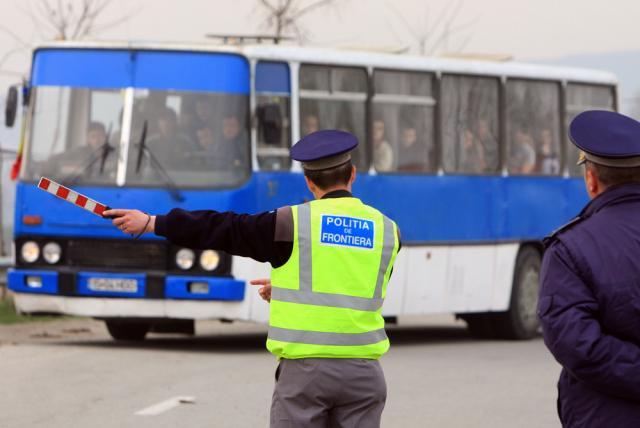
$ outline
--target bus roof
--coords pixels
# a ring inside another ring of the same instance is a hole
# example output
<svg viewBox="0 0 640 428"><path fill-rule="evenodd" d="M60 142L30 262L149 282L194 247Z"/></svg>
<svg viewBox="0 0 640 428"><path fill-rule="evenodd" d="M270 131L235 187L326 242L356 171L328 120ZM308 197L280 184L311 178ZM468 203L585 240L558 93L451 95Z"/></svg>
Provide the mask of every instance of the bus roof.
<svg viewBox="0 0 640 428"><path fill-rule="evenodd" d="M129 49L216 52L236 53L258 60L288 61L318 64L327 64L404 70L425 71L440 73L467 74L517 78L550 80L615 85L618 81L614 74L606 71L509 61L502 62L453 58L427 57L403 54L393 54L342 49L260 44L238 45L213 44L209 42L194 43L161 42L91 41L66 41L43 44L35 49L71 48L76 49Z"/></svg>

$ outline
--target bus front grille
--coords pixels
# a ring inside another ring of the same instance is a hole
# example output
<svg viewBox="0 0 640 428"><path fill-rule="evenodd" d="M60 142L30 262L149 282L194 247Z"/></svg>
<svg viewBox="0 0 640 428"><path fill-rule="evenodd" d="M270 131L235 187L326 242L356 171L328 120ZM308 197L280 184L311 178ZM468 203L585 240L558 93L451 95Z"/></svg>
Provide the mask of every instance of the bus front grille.
<svg viewBox="0 0 640 428"><path fill-rule="evenodd" d="M72 239L67 241L66 252L67 265L81 267L112 268L156 270L163 270L167 268L168 246L163 242L144 242L136 241Z"/></svg>

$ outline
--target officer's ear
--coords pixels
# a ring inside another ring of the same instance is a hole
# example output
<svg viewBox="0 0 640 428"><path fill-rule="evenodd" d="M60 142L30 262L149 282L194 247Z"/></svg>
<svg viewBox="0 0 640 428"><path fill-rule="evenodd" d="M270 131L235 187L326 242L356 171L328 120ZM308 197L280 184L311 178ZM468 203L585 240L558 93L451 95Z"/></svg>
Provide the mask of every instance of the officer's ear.
<svg viewBox="0 0 640 428"><path fill-rule="evenodd" d="M310 192L315 195L315 193L317 190L317 186L305 175L304 174L304 178L307 186Z"/></svg>
<svg viewBox="0 0 640 428"><path fill-rule="evenodd" d="M600 188L602 187L599 181L597 176L597 172L595 168L587 162L585 166L585 183L586 189L590 198L592 199L600 193L602 189Z"/></svg>
<svg viewBox="0 0 640 428"><path fill-rule="evenodd" d="M352 165L352 169L351 174L349 181L349 185L354 184L352 183L356 180L357 174L356 175L357 170L355 165Z"/></svg>

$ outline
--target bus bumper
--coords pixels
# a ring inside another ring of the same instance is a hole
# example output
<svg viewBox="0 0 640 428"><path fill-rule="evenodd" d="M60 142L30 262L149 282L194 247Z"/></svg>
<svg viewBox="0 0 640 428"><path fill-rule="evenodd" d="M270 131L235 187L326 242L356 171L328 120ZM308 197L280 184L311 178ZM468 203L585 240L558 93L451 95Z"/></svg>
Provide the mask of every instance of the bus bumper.
<svg viewBox="0 0 640 428"><path fill-rule="evenodd" d="M186 276L168 275L163 278L160 291L155 286L153 290L146 274L140 273L123 273L89 272L81 271L70 274L61 275L56 271L45 270L9 269L8 274L8 288L16 293L40 295L62 295L69 298L94 297L108 297L126 300L184 300L207 301L243 301L245 292L245 282L226 277Z"/></svg>
<svg viewBox="0 0 640 428"><path fill-rule="evenodd" d="M131 299L96 297L69 297L52 295L28 293L15 293L13 298L16 307L20 313L29 314L54 314L93 317L94 318L137 318L160 319L192 319L196 320L217 319L248 320L248 314L245 302L215 301L173 300Z"/></svg>

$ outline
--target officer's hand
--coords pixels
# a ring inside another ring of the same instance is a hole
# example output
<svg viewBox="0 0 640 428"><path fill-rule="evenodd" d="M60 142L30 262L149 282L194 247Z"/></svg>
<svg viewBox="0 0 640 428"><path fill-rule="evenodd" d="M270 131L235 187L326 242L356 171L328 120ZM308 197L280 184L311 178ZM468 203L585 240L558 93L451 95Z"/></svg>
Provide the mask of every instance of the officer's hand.
<svg viewBox="0 0 640 428"><path fill-rule="evenodd" d="M142 233L153 232L155 224L155 216L150 216L147 214L138 210L115 209L111 209L103 212L104 217L115 217L112 222L114 226L118 227L123 233L134 235L138 235Z"/></svg>
<svg viewBox="0 0 640 428"><path fill-rule="evenodd" d="M270 303L271 297L271 292L272 288L270 279L256 279L250 281L250 285L259 285L263 286L257 291L262 299Z"/></svg>

